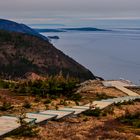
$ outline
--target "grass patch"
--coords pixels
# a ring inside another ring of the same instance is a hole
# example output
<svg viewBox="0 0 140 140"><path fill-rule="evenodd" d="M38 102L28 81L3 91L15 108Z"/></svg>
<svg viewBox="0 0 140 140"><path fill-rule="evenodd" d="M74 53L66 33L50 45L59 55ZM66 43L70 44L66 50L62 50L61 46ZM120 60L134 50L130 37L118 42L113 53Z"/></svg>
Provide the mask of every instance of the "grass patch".
<svg viewBox="0 0 140 140"><path fill-rule="evenodd" d="M96 100L101 100L106 99L113 98L115 97L107 95L104 93L97 93L96 96Z"/></svg>
<svg viewBox="0 0 140 140"><path fill-rule="evenodd" d="M123 116L118 118L118 119L121 123L126 124L132 126L136 128L140 128L140 112L139 112L132 114L130 114L127 110L124 116L123 114Z"/></svg>

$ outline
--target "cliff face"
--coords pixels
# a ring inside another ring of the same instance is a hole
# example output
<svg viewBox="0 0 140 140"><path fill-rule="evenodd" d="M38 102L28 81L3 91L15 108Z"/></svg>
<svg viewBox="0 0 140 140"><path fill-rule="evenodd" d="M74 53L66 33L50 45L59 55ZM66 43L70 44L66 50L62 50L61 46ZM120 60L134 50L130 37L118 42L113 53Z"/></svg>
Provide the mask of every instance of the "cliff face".
<svg viewBox="0 0 140 140"><path fill-rule="evenodd" d="M48 75L53 75L57 74L61 71L65 76L68 75L78 78L83 81L89 79L93 79L95 78L93 74L87 69L81 65L79 64L71 58L65 55L64 53L57 49L51 44L48 41L36 36L32 36L32 35L8 31L0 30L0 75L4 77L5 78L9 77L14 78L19 78L29 72L33 72L37 74Z"/></svg>

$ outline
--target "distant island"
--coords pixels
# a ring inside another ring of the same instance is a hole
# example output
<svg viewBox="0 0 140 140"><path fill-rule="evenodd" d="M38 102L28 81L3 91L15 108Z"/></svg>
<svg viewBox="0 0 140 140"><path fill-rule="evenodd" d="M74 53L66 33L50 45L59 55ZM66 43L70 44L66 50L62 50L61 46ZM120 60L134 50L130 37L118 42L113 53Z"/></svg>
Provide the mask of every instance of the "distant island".
<svg viewBox="0 0 140 140"><path fill-rule="evenodd" d="M58 36L48 36L49 39L60 39L60 37Z"/></svg>
<svg viewBox="0 0 140 140"><path fill-rule="evenodd" d="M84 27L80 28L65 28L51 29L36 29L38 28L35 29L36 31L41 33L42 31L42 33L45 32L61 32L74 31L83 31L87 32L91 31L89 32L100 31L110 31L108 30L102 29L90 27Z"/></svg>
<svg viewBox="0 0 140 140"><path fill-rule="evenodd" d="M55 33L60 32L67 32L61 29L39 29L35 28L34 30L36 30L36 31L41 33L46 32L57 32Z"/></svg>

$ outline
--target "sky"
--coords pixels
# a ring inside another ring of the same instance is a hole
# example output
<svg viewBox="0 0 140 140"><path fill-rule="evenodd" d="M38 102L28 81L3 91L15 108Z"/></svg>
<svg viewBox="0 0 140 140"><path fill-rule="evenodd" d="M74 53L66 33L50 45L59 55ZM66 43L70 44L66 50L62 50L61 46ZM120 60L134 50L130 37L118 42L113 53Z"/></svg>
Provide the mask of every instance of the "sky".
<svg viewBox="0 0 140 140"><path fill-rule="evenodd" d="M0 18L16 18L38 18L42 19L47 18L56 18L73 17L94 18L140 18L140 0L0 0Z"/></svg>

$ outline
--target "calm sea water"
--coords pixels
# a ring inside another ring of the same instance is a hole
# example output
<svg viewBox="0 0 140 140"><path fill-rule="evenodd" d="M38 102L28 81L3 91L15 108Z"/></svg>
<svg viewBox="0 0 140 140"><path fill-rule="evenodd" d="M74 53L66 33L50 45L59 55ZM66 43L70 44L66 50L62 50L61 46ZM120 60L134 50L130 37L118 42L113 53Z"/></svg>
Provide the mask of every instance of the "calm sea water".
<svg viewBox="0 0 140 140"><path fill-rule="evenodd" d="M43 33L43 35L48 36L53 36L57 35L61 38L58 40L51 40L55 47L61 50L68 55L92 71L94 74L104 78L105 79L117 79L121 78L128 79L136 83L140 84L140 20L85 20L77 21L79 22L71 23L63 22L59 22L59 24L54 23L44 24L33 24L30 26L37 28L44 28L79 27L92 27L112 30L113 31L101 32L90 32L72 31L60 33Z"/></svg>

